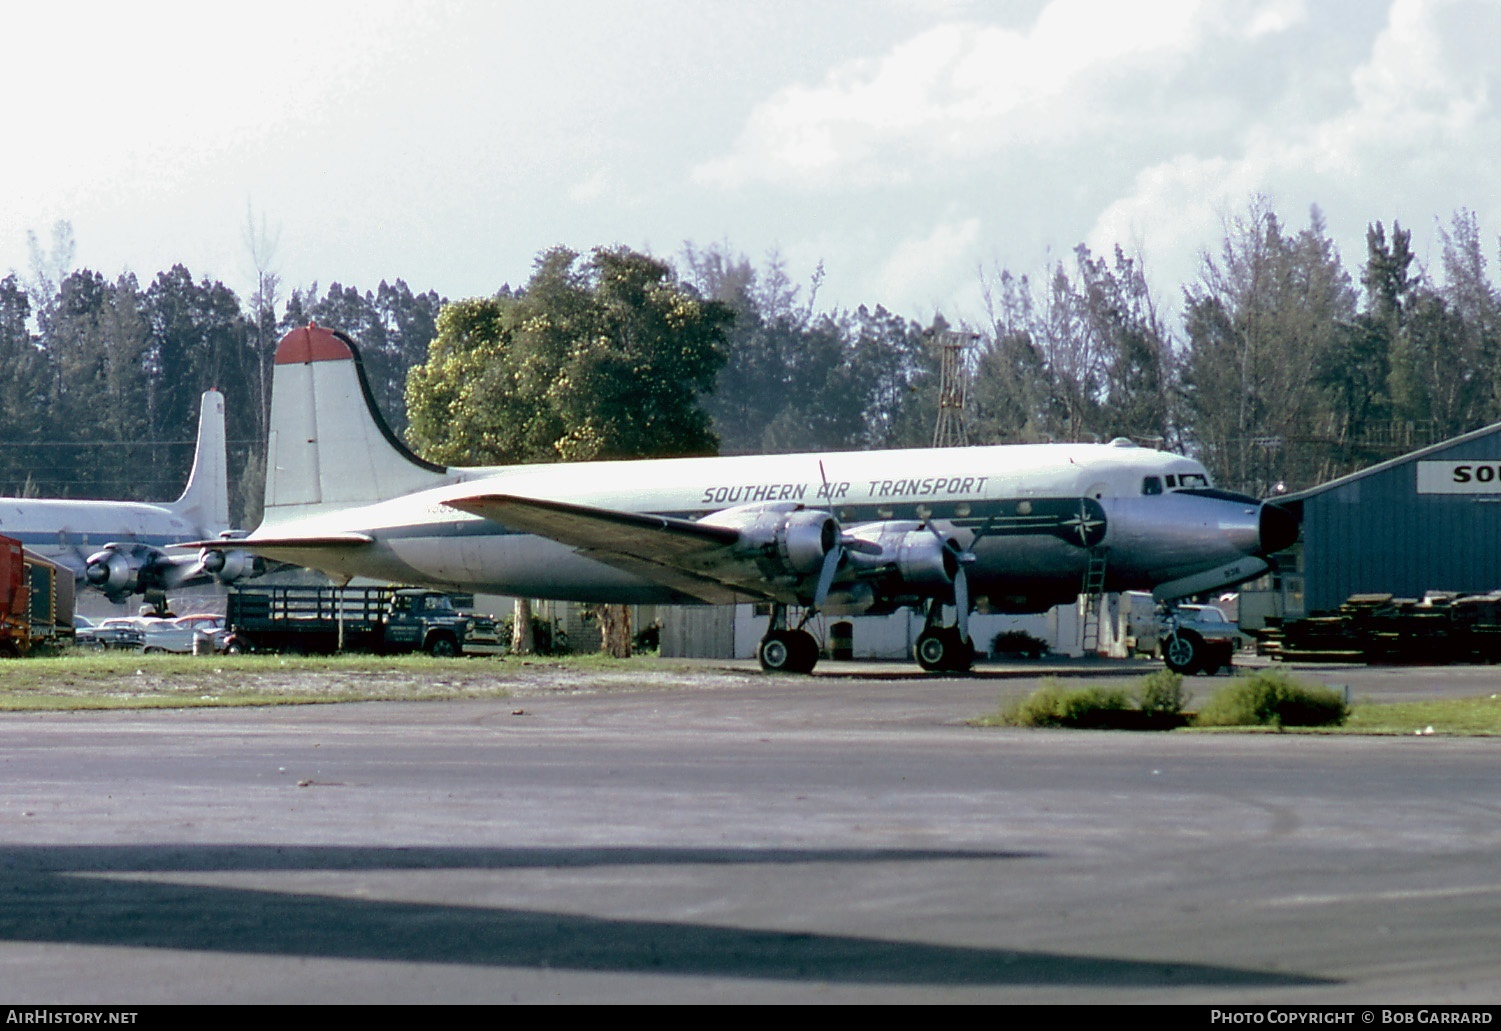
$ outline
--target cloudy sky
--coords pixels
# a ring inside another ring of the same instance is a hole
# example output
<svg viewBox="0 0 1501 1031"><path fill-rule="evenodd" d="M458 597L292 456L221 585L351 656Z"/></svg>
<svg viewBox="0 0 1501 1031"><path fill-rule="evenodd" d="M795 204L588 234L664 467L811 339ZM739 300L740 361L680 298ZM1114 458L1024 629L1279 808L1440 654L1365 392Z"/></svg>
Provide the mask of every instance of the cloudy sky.
<svg viewBox="0 0 1501 1031"><path fill-rule="evenodd" d="M1260 192L1296 227L1318 203L1352 270L1362 257L1366 223L1397 220L1414 229L1420 257L1437 256L1434 227L1461 207L1475 211L1488 241L1501 231L1501 0L668 0L356 3L240 3L7 5L0 72L7 146L0 167L0 273L29 269L26 234L69 219L78 241L76 263L113 276L129 268L145 282L175 262L248 294L253 269L245 241L248 215L274 240L273 266L287 285L340 282L372 290L383 277L458 298L525 281L536 253L553 245L625 244L671 258L684 246L722 243L759 261L775 250L800 280L824 263L822 306L880 303L912 317L979 318L978 269L999 266L1033 274L1080 242L1142 253L1154 286L1170 305L1231 217Z"/></svg>

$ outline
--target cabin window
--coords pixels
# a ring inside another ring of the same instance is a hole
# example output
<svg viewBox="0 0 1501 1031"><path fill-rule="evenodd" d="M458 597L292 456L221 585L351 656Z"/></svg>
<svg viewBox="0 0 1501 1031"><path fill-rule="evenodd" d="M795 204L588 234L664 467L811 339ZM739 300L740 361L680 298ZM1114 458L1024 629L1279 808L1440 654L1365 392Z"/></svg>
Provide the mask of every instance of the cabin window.
<svg viewBox="0 0 1501 1031"><path fill-rule="evenodd" d="M1162 479L1156 476L1146 476L1142 483L1141 493L1144 495L1158 495L1163 493L1163 484Z"/></svg>

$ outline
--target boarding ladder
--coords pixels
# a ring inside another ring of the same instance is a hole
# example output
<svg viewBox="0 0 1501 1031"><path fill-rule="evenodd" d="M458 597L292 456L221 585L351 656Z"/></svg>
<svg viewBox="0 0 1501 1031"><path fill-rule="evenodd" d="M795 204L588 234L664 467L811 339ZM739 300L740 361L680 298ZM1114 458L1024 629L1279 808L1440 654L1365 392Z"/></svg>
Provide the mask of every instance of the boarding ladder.
<svg viewBox="0 0 1501 1031"><path fill-rule="evenodd" d="M1079 643L1082 651L1086 656L1098 653L1100 640L1101 601L1105 587L1108 547L1096 547L1090 549L1088 563L1084 574L1081 595L1082 614L1079 633Z"/></svg>

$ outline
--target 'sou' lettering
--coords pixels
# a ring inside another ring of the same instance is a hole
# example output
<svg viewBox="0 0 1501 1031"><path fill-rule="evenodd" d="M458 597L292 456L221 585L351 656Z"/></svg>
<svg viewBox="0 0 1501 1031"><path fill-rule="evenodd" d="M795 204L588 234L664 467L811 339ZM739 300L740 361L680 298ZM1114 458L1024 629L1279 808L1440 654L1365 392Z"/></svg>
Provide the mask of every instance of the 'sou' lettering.
<svg viewBox="0 0 1501 1031"><path fill-rule="evenodd" d="M1452 478L1454 483L1467 483L1471 482L1488 483L1495 482L1498 477L1498 466L1491 464L1480 464L1476 465L1460 464L1453 467Z"/></svg>

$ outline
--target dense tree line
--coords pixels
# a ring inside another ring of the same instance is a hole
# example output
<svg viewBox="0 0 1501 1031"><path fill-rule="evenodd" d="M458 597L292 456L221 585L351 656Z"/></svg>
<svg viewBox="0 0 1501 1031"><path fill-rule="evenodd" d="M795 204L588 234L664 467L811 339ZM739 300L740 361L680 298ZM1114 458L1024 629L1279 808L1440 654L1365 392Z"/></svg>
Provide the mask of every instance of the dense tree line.
<svg viewBox="0 0 1501 1031"><path fill-rule="evenodd" d="M48 250L34 245L30 277L12 272L0 280L0 494L167 501L181 491L191 466L201 392L213 386L225 393L233 515L247 527L258 523L272 361L276 343L286 329L311 320L348 331L361 341L377 396L399 430L405 426L402 396L407 368L425 357L443 301L436 293L414 294L401 279L368 292L336 284L321 293L316 284L279 299L274 275L262 275L260 288L246 303L220 281L196 277L182 264L160 273L145 287L129 272L111 280L95 270L73 268L71 231L60 225Z"/></svg>
<svg viewBox="0 0 1501 1031"><path fill-rule="evenodd" d="M0 493L170 499L186 479L200 391L215 385L227 394L234 512L247 527L258 521L272 352L284 329L312 320L348 333L360 343L381 409L399 433L406 433L409 374L447 377L454 429L474 430L476 445L439 441L416 413L410 437L449 460L528 461L653 453L741 453L927 445L938 406L937 339L948 325L940 315L924 326L876 304L828 311L817 306L821 269L801 284L776 255L759 264L724 247L687 247L672 263L621 249L545 252L525 287L448 307L435 292L417 293L400 280L367 291L339 283L287 290L259 259L257 289L244 301L222 283L175 266L148 281L73 267L71 232L62 224L46 249L34 241L30 273L0 277ZM1303 228L1290 228L1262 198L1225 223L1222 239L1203 252L1196 278L1168 300L1153 290L1141 260L1120 250L1098 256L1082 245L1035 276L997 267L981 277L986 307L969 352L968 436L975 443L1131 438L1197 455L1224 486L1260 493L1300 488L1501 419L1501 295L1490 276L1485 238L1474 214L1460 211L1443 229L1436 268L1420 265L1407 227L1374 220L1356 266L1338 252L1316 208ZM616 351L606 343L624 308L650 296L686 298L716 314L692 369ZM465 335L487 320L505 320L514 348L493 368L463 349ZM526 411L481 397L501 374L526 385ZM631 419L601 416L610 401Z"/></svg>

